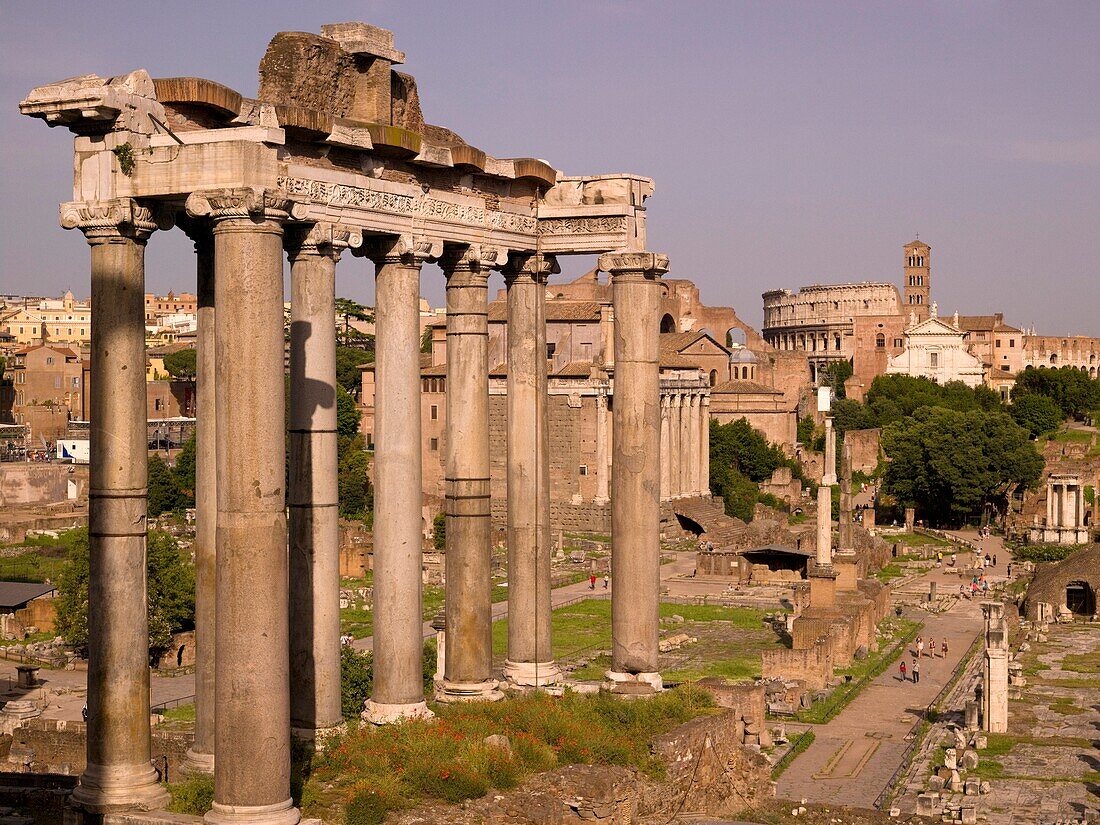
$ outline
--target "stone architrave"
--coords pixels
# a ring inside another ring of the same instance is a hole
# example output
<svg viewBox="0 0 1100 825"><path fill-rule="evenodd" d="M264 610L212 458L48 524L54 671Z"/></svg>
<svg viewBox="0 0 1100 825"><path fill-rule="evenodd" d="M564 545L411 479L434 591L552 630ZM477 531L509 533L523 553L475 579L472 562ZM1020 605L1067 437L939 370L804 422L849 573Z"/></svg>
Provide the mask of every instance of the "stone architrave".
<svg viewBox="0 0 1100 825"><path fill-rule="evenodd" d="M474 244L445 246L441 264L446 278L447 320L447 376L445 462L446 552L446 626L447 648L445 676L437 696L440 702L500 699L502 695L492 674L490 467L488 428L488 271L505 263L503 251Z"/></svg>
<svg viewBox="0 0 1100 825"><path fill-rule="evenodd" d="M148 626L146 599L147 481L144 291L144 252L147 238L157 227L152 210L128 198L96 203L69 203L61 205L61 225L82 230L91 249L91 300L95 309L91 331L89 543L88 642L88 715L87 764L72 797L84 810L94 814L161 808L169 798L150 762Z"/></svg>
<svg viewBox="0 0 1100 825"><path fill-rule="evenodd" d="M422 460L420 417L408 413L420 407L420 331L418 309L422 265L442 254L442 245L425 237L388 236L364 248L376 265L376 311L375 492L374 547L374 688L362 716L375 724L431 715L424 701L422 673L422 530L421 526Z"/></svg>
<svg viewBox="0 0 1100 825"><path fill-rule="evenodd" d="M550 466L547 397L545 294L548 275L559 270L553 257L513 254L504 270L507 291L507 479L508 629L508 652L503 673L512 684L527 686L551 684L561 680L561 670L553 658L551 642L551 585ZM602 465L599 477L607 479Z"/></svg>
<svg viewBox="0 0 1100 825"><path fill-rule="evenodd" d="M296 215L295 205L279 192L247 188L210 190L189 195L186 211L194 217L210 217L214 222L216 304L224 309L216 315L217 494L218 498L215 759L215 800L205 819L213 825L260 822L273 825L296 825L300 818L290 794L290 701L287 533L285 477L285 426L282 414L257 415L241 398L263 399L269 410L284 410L283 222ZM257 598L257 582L263 582L263 598Z"/></svg>
<svg viewBox="0 0 1100 825"><path fill-rule="evenodd" d="M343 724L340 681L339 554L336 375L335 286L336 267L342 250L362 244L362 234L340 226L322 222L287 230L287 245L291 268L291 287L289 428L290 466L288 498L289 523L291 718L292 731L302 740L315 741Z"/></svg>
<svg viewBox="0 0 1100 825"><path fill-rule="evenodd" d="M610 273L615 317L615 385L612 482L612 664L607 676L613 687L628 683L647 685L659 691L662 685L658 664L660 564L660 402L658 369L660 278L668 269L668 257L659 253L608 253L599 258L599 268Z"/></svg>

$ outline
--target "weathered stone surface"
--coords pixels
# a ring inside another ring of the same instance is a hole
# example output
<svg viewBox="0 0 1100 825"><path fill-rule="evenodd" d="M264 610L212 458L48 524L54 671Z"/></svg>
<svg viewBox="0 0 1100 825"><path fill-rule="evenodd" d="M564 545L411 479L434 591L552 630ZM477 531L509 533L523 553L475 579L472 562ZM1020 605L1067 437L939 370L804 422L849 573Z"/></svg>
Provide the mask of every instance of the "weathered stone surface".
<svg viewBox="0 0 1100 825"><path fill-rule="evenodd" d="M335 40L310 33L298 32L280 32L273 37L259 66L259 99L264 102L298 106L344 117L350 110L354 97L357 72L353 56L344 51Z"/></svg>

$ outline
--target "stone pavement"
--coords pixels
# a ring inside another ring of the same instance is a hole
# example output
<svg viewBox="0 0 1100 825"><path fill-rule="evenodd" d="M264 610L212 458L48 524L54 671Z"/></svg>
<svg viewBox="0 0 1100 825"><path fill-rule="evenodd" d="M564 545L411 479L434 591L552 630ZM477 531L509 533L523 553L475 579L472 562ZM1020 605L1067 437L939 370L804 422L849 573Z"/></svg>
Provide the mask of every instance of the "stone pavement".
<svg viewBox="0 0 1100 825"><path fill-rule="evenodd" d="M982 614L978 600L957 601L943 614L925 616L915 608L907 611L907 618L924 618L925 625L919 635L941 642L945 635L950 643L947 659L926 657L921 660L921 681L917 684L900 680L896 662L865 687L858 697L828 724L814 726L816 740L784 773L778 782L777 797L856 807L870 807L901 765L908 742L906 738L927 707L951 678L961 659L982 628ZM926 591L933 580L940 589L958 588L959 576L945 568L934 568L913 580L916 586ZM915 652L914 647L904 658L911 669ZM999 560L1001 572L1007 563Z"/></svg>

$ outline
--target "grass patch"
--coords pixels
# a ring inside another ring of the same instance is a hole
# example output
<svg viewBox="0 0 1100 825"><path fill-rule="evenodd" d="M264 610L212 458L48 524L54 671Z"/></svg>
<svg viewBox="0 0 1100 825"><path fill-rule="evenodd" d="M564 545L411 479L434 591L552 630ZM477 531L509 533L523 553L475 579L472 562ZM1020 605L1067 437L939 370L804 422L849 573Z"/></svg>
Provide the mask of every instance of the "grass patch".
<svg viewBox="0 0 1100 825"><path fill-rule="evenodd" d="M181 782L167 785L172 799L166 809L171 812L201 816L211 809L214 795L214 780L212 776L201 775L188 778Z"/></svg>
<svg viewBox="0 0 1100 825"><path fill-rule="evenodd" d="M351 825L378 825L390 811L413 807L428 800L455 803L482 796L492 789L506 790L517 786L530 774L570 764L632 765L657 778L664 776L664 765L649 753L649 739L702 714L713 712L714 702L705 691L683 687L649 698L625 702L605 694L583 696L569 692L558 700L540 693L495 703L476 703L440 707L435 721L416 720L384 727L363 726L351 731L314 763L309 783L335 793L335 806L343 809L342 821ZM496 733L509 737L511 751L486 745L485 738ZM327 821L341 821L340 812L329 810L323 818Z"/></svg>
<svg viewBox="0 0 1100 825"><path fill-rule="evenodd" d="M1074 700L1070 698L1059 698L1049 705L1049 709L1053 712L1063 715L1071 715L1082 714L1090 712L1088 708L1081 707L1075 704Z"/></svg>
<svg viewBox="0 0 1100 825"><path fill-rule="evenodd" d="M32 550L12 556L0 557L0 580L7 581L32 583L57 582L61 573L68 564L68 549L57 545L47 547L43 546L41 550Z"/></svg>
<svg viewBox="0 0 1100 825"><path fill-rule="evenodd" d="M349 634L356 639L366 638L373 634L373 610L364 606L344 608L340 612L341 634ZM431 621L443 605L444 591L442 587L427 585L423 587L423 621ZM494 596L493 601L507 599L506 589L494 587L493 592ZM498 590L504 593L502 599L495 598Z"/></svg>
<svg viewBox="0 0 1100 825"><path fill-rule="evenodd" d="M890 563L871 574L877 579L883 582L888 582L903 577L907 572L900 564L894 563Z"/></svg>
<svg viewBox="0 0 1100 825"><path fill-rule="evenodd" d="M1096 674L1100 674L1100 650L1082 654L1068 654L1064 656L1061 666L1063 670L1067 670L1079 673Z"/></svg>
<svg viewBox="0 0 1100 825"><path fill-rule="evenodd" d="M953 543L933 535L928 535L916 533L901 533L896 535L883 537L887 542L895 542L904 546L936 546L951 547Z"/></svg>
<svg viewBox="0 0 1100 825"><path fill-rule="evenodd" d="M196 708L194 704L186 704L173 708L165 709L161 715L165 722L188 722L193 723L196 719Z"/></svg>
<svg viewBox="0 0 1100 825"><path fill-rule="evenodd" d="M772 771L771 778L773 781L778 780L782 774L798 756L810 747L815 739L815 733L812 729L808 729L798 738L784 756L777 762Z"/></svg>
<svg viewBox="0 0 1100 825"><path fill-rule="evenodd" d="M1049 440L1058 443L1080 443L1091 444L1093 437L1092 432L1076 429L1063 429L1049 436Z"/></svg>

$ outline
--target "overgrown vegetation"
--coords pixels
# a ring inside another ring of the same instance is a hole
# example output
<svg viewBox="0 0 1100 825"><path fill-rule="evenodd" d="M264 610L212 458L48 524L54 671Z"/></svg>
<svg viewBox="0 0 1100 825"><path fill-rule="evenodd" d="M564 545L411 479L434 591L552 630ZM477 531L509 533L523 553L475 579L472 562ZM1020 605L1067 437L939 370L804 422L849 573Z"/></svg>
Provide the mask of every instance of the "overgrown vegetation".
<svg viewBox="0 0 1100 825"><path fill-rule="evenodd" d="M1045 396L1058 405L1064 417L1080 420L1091 414L1100 411L1100 379L1090 378L1088 374L1074 367L1068 366L1057 368L1038 368L1027 366L1018 376L1012 391L1013 401L1024 396L1033 395Z"/></svg>
<svg viewBox="0 0 1100 825"><path fill-rule="evenodd" d="M727 515L751 522L756 502L763 500L758 484L769 479L775 470L781 467L789 467L794 477L810 488L814 486L804 475L799 464L786 456L778 446L772 445L743 418L726 424L720 424L713 419L710 423L710 488L713 493L723 498ZM768 497L766 503L773 507L780 503L773 497Z"/></svg>
<svg viewBox="0 0 1100 825"><path fill-rule="evenodd" d="M705 691L685 686L649 698L628 702L605 695L580 695L569 692L557 699L540 693L495 703L477 703L438 707L435 721L416 720L378 728L366 725L352 730L315 763L310 782L332 788L338 794L346 825L378 825L390 811L413 807L428 800L455 803L482 796L491 789L506 790L517 786L527 775L570 764L630 765L661 778L665 766L650 753L648 740L713 709L713 700ZM485 742L490 735L507 736L509 749ZM335 812L312 810L304 803L305 815L327 814L328 820Z"/></svg>
<svg viewBox="0 0 1100 825"><path fill-rule="evenodd" d="M1084 545L1035 544L1037 545L1021 545L1012 549L1013 556L1016 561L1026 561L1034 563L1055 562L1063 560L1073 553L1080 549Z"/></svg>
<svg viewBox="0 0 1100 825"><path fill-rule="evenodd" d="M341 689L342 713L345 719L350 721L359 719L367 700L371 695L373 684L373 655L371 651L360 652L349 646L341 648ZM424 642L422 654L422 677L425 694L430 696L434 688L434 676L436 668L436 644L434 638Z"/></svg>

